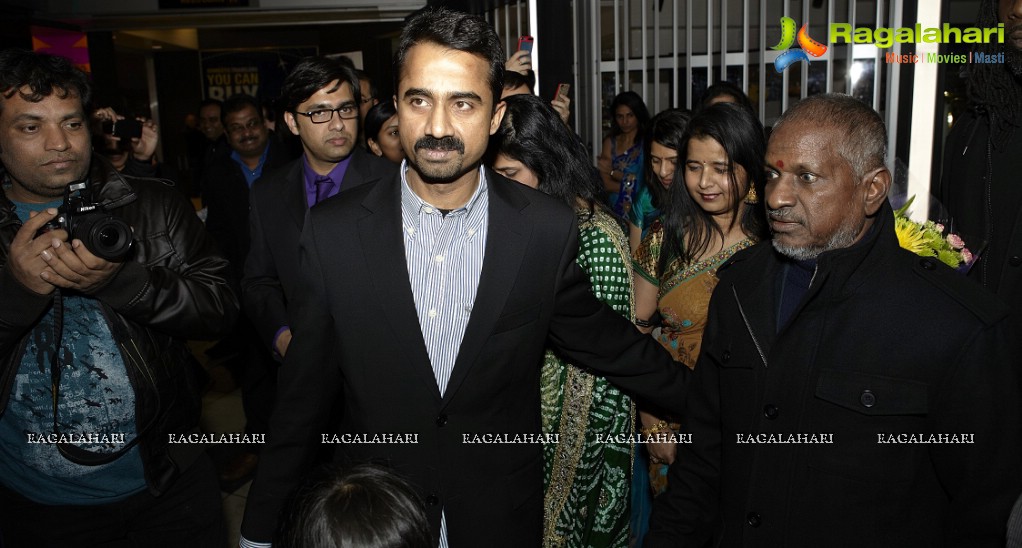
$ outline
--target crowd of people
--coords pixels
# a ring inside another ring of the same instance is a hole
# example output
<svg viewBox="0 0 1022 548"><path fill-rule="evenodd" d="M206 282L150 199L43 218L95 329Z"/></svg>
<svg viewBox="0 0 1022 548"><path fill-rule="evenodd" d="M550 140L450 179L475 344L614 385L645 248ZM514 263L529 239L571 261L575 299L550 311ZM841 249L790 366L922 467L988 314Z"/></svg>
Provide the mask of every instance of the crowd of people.
<svg viewBox="0 0 1022 548"><path fill-rule="evenodd" d="M955 227L984 247L967 276L898 244L885 123L870 106L843 94L818 94L791 105L767 133L742 89L725 81L709 87L693 111L669 109L651 116L641 96L628 90L609 100L611 128L599 151L590 151L569 126L571 100L560 91L552 101L536 96L529 51L506 53L484 19L442 8L426 8L408 20L396 45L393 101L380 96L372 77L342 58L319 56L298 61L270 103L242 94L198 105L190 193L201 195L201 216L155 156L159 127L91 104L91 82L65 59L16 49L0 51L0 361L0 546L225 546L218 482L253 477L240 533L242 548L356 546L662 547L675 546L1022 546L1022 393L1018 215L1022 195L1011 182L1022 146L1022 1L983 0L980 24L1005 24L1008 39L1004 65L978 65L970 74L971 109L948 138L940 196ZM199 431L202 369L184 342L218 339L210 354L233 355L247 423L238 456L218 471L201 444L174 442Z"/></svg>

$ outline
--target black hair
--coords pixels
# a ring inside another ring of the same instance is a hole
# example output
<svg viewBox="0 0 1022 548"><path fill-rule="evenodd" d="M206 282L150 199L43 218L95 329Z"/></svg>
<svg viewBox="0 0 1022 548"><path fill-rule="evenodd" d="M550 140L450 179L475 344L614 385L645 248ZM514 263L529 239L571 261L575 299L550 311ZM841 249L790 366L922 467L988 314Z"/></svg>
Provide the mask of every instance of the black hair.
<svg viewBox="0 0 1022 548"><path fill-rule="evenodd" d="M972 63L967 66L967 92L972 106L986 115L991 123L991 141L994 147L999 149L1009 142L1013 133L1017 127L1022 126L1022 85L1011 72L1007 63ZM977 27L997 27L999 20L997 0L982 0L977 18ZM1011 55L1007 44L993 42L975 44L973 51L993 56L1004 51L1006 56ZM1012 32L1005 20L1005 34Z"/></svg>
<svg viewBox="0 0 1022 548"><path fill-rule="evenodd" d="M717 103L695 114L688 126L679 156L683 159L687 154L687 145L692 139L709 138L719 143L727 154L728 170L732 191L730 197L730 209L737 212L747 195L750 186L755 188L758 195L762 196L765 183L765 153L766 145L762 126L758 119L742 107L731 103ZM683 160L676 171L669 193L669 200L663 216L665 238L658 266L658 275L663 274L670 263L679 257L686 266L708 251L714 234L724 240L724 230L697 204L688 191L685 179L686 168ZM762 206L749 204L740 219L733 215L728 231L734 228L737 222L745 235L761 240L767 234ZM735 165L742 166L749 181L737 181Z"/></svg>
<svg viewBox="0 0 1022 548"><path fill-rule="evenodd" d="M0 92L4 99L10 99L16 92L26 101L36 103L54 94L62 100L74 96L81 100L83 111L87 109L92 99L92 90L87 76L66 58L17 48L0 51Z"/></svg>
<svg viewBox="0 0 1022 548"><path fill-rule="evenodd" d="M327 467L313 480L300 489L273 545L284 548L433 548L433 542L423 503L410 484L385 467L373 464L358 464L345 469Z"/></svg>
<svg viewBox="0 0 1022 548"><path fill-rule="evenodd" d="M711 101L720 97L731 97L734 103L744 107L755 115L755 110L748 96L736 85L728 81L720 81L708 87L702 96L697 108L697 112L710 106Z"/></svg>
<svg viewBox="0 0 1022 548"><path fill-rule="evenodd" d="M868 104L861 100L849 95L834 93L812 95L799 101L787 109L774 124L773 134L785 125L797 121L824 127L833 127L837 129L837 136L835 140L844 139L838 143L830 143L830 150L836 151L850 166L857 184L872 170L885 166L887 147L887 135L885 123L878 113Z"/></svg>
<svg viewBox="0 0 1022 548"><path fill-rule="evenodd" d="M464 52L483 58L489 64L488 83L491 90L494 109L499 101L503 87L505 61L504 50L497 35L491 26L480 17L439 7L427 7L409 18L402 32L394 58L394 71L395 91L399 90L400 77L409 49L421 43L432 43L442 47Z"/></svg>
<svg viewBox="0 0 1022 548"><path fill-rule="evenodd" d="M652 202L655 207L660 207L667 202L667 191L658 181L653 171L652 164L651 149L653 141L678 152L679 163L683 160L684 152L681 147L688 124L693 115L688 111L681 109L668 109L659 113L650 121L650 125L644 145L645 149L645 177L646 185L652 195Z"/></svg>
<svg viewBox="0 0 1022 548"><path fill-rule="evenodd" d="M208 106L216 106L222 110L223 104L221 100L210 98L202 100L199 104L199 110L200 110Z"/></svg>
<svg viewBox="0 0 1022 548"><path fill-rule="evenodd" d="M574 210L580 199L588 204L590 215L602 197L602 185L592 166L588 152L584 145L566 126L548 102L530 94L518 94L505 99L506 109L501 125L490 140L488 155L491 166L497 154L501 153L519 161L535 173L539 181L538 189L562 201Z"/></svg>
<svg viewBox="0 0 1022 548"><path fill-rule="evenodd" d="M247 107L252 107L261 121L263 119L262 104L253 96L245 94L234 94L227 98L223 103L221 109L221 122L226 130L227 124L226 119L228 115L243 110Z"/></svg>
<svg viewBox="0 0 1022 548"><path fill-rule="evenodd" d="M305 57L298 62L283 82L280 97L281 105L284 111L295 112L299 105L307 100L318 91L336 80L339 86L346 82L350 85L356 105L360 104L361 95L358 75L354 69L350 68L336 59L322 56Z"/></svg>
<svg viewBox="0 0 1022 548"><path fill-rule="evenodd" d="M370 99L375 99L379 100L379 91L375 79L373 78L365 71L356 69L355 72L359 81L364 80L369 83L369 91Z"/></svg>
<svg viewBox="0 0 1022 548"><path fill-rule="evenodd" d="M527 76L515 71L505 71L504 78L503 89L506 90L514 89L523 86L529 89L531 94L532 87Z"/></svg>
<svg viewBox="0 0 1022 548"><path fill-rule="evenodd" d="M379 141L378 136L386 121L396 114L396 109L393 101L382 101L371 107L367 113L364 125L364 134L367 142L365 147L370 153L372 151L368 144L368 140L371 139L377 142Z"/></svg>
<svg viewBox="0 0 1022 548"><path fill-rule="evenodd" d="M636 92L630 91L626 91L615 96L610 107L611 125L610 137L617 136L621 132L616 120L616 113L617 107L623 105L629 108L635 116L639 123L637 133L641 138L647 130L650 120L650 116L647 108L642 98Z"/></svg>

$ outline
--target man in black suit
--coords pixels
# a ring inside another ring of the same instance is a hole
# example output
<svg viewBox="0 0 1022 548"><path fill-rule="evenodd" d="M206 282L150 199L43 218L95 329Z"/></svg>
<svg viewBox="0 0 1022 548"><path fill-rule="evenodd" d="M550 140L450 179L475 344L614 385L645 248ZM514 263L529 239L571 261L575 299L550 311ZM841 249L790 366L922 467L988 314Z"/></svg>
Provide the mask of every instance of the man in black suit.
<svg viewBox="0 0 1022 548"><path fill-rule="evenodd" d="M599 371L629 392L668 409L680 409L688 369L674 363L660 346L594 297L587 278L577 265L578 235L574 212L556 200L480 167L489 137L499 126L504 110L500 98L504 58L498 37L482 18L431 8L411 18L402 35L395 60L401 141L407 157L400 174L386 181L353 189L309 211L301 236L300 265L304 285L291 306L294 338L280 372L279 403L247 503L242 546L257 546L271 539L279 510L322 444L335 444L338 461L349 462L380 460L411 480L425 502L433 536L443 546L539 546L542 534L543 470L539 380L543 352L548 343L569 358ZM343 407L339 430L328 430L330 406L337 400Z"/></svg>
<svg viewBox="0 0 1022 548"><path fill-rule="evenodd" d="M260 103L254 97L239 94L231 96L222 106L221 115L231 153L220 154L204 169L202 189L208 212L206 227L230 262L232 287L239 293L244 261L249 249L249 189L258 178L290 160L277 139L271 139L263 117ZM226 354L237 354L230 364L234 374L240 376L243 404L246 417L246 434L264 434L267 430L275 389L275 361L260 348L255 329L246 314L242 314L231 334L213 348L223 348ZM221 480L229 482L237 481L251 474L257 462L258 446L246 448L221 471Z"/></svg>
<svg viewBox="0 0 1022 548"><path fill-rule="evenodd" d="M393 163L369 154L357 145L360 93L358 77L353 69L326 57L309 57L298 63L283 84L281 100L288 129L301 140L304 152L302 157L260 179L253 187L251 194L250 223L251 245L242 282L244 309L256 326L260 340L280 357L285 356L291 337L288 303L299 289L298 242L306 211L320 200L318 193L325 199L342 190L393 178L397 171Z"/></svg>

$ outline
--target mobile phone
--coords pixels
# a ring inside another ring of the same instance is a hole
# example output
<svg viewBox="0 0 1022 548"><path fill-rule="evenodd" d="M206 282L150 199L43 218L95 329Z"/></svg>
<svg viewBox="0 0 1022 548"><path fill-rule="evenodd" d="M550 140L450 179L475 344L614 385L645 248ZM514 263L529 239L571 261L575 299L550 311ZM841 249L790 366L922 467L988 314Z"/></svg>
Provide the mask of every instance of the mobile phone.
<svg viewBox="0 0 1022 548"><path fill-rule="evenodd" d="M555 96L555 100L562 96L567 96L570 91L571 84L567 83L559 83L557 89Z"/></svg>
<svg viewBox="0 0 1022 548"><path fill-rule="evenodd" d="M123 140L129 140L132 138L140 138L142 134L142 123L132 118L125 118L125 119L113 121L107 120L103 122L103 132L110 135L121 138Z"/></svg>
<svg viewBox="0 0 1022 548"><path fill-rule="evenodd" d="M524 35L519 38L518 46L518 50L523 50L527 51L531 53L532 49L533 49L534 39L532 36Z"/></svg>

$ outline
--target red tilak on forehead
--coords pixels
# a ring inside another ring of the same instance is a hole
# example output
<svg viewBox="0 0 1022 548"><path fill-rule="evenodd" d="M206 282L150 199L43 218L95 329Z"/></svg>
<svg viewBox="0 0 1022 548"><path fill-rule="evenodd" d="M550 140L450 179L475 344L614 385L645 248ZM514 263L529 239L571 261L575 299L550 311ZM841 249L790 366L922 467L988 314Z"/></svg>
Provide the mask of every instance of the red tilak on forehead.
<svg viewBox="0 0 1022 548"><path fill-rule="evenodd" d="M778 159L777 164L778 167L783 169L784 165L784 164L783 160L779 160Z"/></svg>

